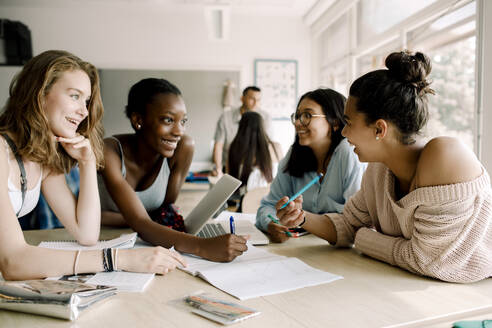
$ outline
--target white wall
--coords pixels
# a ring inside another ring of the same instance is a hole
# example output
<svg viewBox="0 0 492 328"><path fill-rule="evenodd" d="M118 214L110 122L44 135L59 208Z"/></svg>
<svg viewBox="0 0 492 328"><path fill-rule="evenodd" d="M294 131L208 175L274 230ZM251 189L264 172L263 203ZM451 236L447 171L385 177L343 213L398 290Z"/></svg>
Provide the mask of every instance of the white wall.
<svg viewBox="0 0 492 328"><path fill-rule="evenodd" d="M123 5L112 5L89 2L82 6L76 4L38 7L26 7L0 6L0 17L22 21L31 28L34 54L50 49L63 49L68 50L102 68L175 69L241 69L241 88L253 83L254 58L297 59L299 66L299 93L309 90L310 73L309 58L310 46L308 29L302 22L302 18L288 17L276 17L246 14L231 11L231 26L230 41L208 41L204 14L202 8L167 8L145 4L137 5L130 3Z"/></svg>
<svg viewBox="0 0 492 328"><path fill-rule="evenodd" d="M302 22L302 17L275 17L249 13L245 14L232 10L230 21L230 41L208 41L203 8L197 7L162 7L154 5L129 3L117 4L102 4L89 1L82 5L72 2L53 1L51 6L47 1L38 6L8 6L0 4L0 17L24 22L31 29L34 55L49 49L63 49L72 52L100 68L200 70L235 70L241 72L239 90L254 82L254 58L283 59L294 59L298 61L299 96L310 89L310 41L308 29ZM294 132L287 122L275 122L276 137L286 149L292 138L280 138L280 134L287 129L287 134L293 136Z"/></svg>
<svg viewBox="0 0 492 328"><path fill-rule="evenodd" d="M20 71L21 67L19 66L0 66L0 112L4 106L5 106L9 96L9 92L10 84L15 75L16 74Z"/></svg>

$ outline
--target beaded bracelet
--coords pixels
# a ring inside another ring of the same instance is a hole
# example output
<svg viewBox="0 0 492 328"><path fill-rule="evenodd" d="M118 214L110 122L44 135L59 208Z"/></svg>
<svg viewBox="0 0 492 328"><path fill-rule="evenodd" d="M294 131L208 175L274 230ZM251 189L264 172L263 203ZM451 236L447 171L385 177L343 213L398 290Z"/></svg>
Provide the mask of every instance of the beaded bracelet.
<svg viewBox="0 0 492 328"><path fill-rule="evenodd" d="M104 248L102 251L102 259L103 269L106 273L108 270L108 269L106 261L106 256Z"/></svg>
<svg viewBox="0 0 492 328"><path fill-rule="evenodd" d="M107 254L108 265L109 271L114 271L113 266L112 250L111 248L107 248L106 250Z"/></svg>
<svg viewBox="0 0 492 328"><path fill-rule="evenodd" d="M103 249L103 264L104 270L105 272L109 272L114 271L112 253L112 249L110 248L107 248Z"/></svg>

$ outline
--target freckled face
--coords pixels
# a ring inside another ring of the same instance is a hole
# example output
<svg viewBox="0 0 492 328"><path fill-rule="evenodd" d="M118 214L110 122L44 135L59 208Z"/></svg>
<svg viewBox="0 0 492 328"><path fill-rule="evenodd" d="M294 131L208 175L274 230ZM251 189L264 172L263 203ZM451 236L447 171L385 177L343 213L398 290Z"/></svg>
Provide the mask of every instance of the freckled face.
<svg viewBox="0 0 492 328"><path fill-rule="evenodd" d="M78 70L64 72L61 76L51 87L45 97L44 102L43 109L47 117L49 126L54 135L67 138L72 138L76 136L76 132L80 124L88 115L87 104L90 99L91 93L91 83L89 77L84 71Z"/></svg>
<svg viewBox="0 0 492 328"><path fill-rule="evenodd" d="M154 96L154 101L146 106L145 117L143 116L141 132L149 145L165 157L172 157L179 141L184 133L187 120L187 111L182 97L174 94L167 93Z"/></svg>
<svg viewBox="0 0 492 328"><path fill-rule="evenodd" d="M358 156L361 162L371 162L374 153L375 147L374 129L367 125L365 119L365 115L357 111L357 98L349 95L344 112L344 116L346 123L342 131L342 135L347 139L349 143L355 146L354 151Z"/></svg>

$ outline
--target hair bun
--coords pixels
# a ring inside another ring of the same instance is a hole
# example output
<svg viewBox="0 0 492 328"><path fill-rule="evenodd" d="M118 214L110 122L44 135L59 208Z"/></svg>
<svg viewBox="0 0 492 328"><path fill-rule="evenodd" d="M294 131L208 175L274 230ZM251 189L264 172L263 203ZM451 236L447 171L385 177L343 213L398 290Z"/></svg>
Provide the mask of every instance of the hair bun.
<svg viewBox="0 0 492 328"><path fill-rule="evenodd" d="M390 75L397 80L402 82L411 84L417 88L418 93L424 92L427 93L434 93L433 90L428 87L431 84L426 79L432 68L431 62L428 56L420 52L414 54L407 50L404 51L391 53L386 59L385 64L389 71Z"/></svg>

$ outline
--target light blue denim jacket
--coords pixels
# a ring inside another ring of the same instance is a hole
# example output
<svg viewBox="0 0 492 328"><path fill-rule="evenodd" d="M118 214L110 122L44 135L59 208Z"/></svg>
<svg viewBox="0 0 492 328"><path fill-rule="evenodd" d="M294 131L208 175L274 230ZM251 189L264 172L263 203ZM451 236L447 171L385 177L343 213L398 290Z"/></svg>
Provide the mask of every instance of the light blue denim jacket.
<svg viewBox="0 0 492 328"><path fill-rule="evenodd" d="M316 183L303 193L303 209L309 212L318 214L334 212L341 213L346 202L360 187L362 176L367 165L359 162L358 158L346 139L343 139L336 148L328 165L323 181ZM276 217L275 205L279 199L285 196L292 196L314 178L317 174L315 171L307 172L301 177L294 177L284 172L286 166L291 153L291 149L284 158L280 161L278 172L271 185L269 194L262 199L256 218L256 226L263 231L267 231L268 224L272 221L266 216L269 214Z"/></svg>

